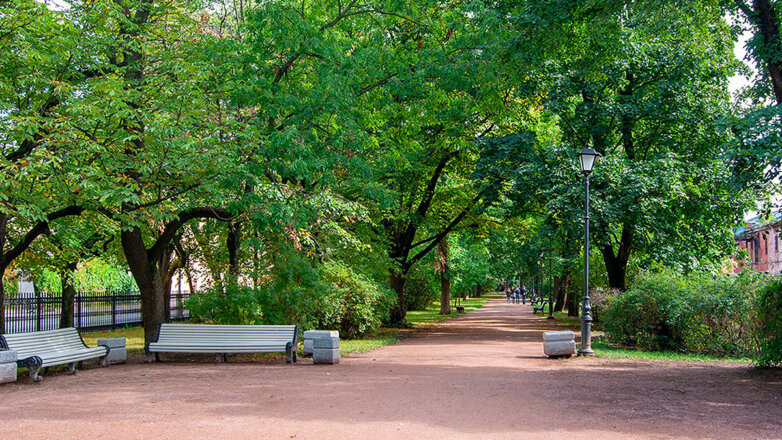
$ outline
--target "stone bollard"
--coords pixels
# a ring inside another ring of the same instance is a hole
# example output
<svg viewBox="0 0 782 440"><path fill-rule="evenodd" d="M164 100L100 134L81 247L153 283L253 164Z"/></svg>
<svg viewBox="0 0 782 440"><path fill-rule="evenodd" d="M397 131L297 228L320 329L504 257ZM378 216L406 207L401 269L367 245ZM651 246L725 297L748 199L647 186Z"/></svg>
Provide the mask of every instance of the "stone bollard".
<svg viewBox="0 0 782 440"><path fill-rule="evenodd" d="M126 343L126 338L122 337L118 337L116 338L101 338L97 340L97 345L107 345L110 349L107 360L109 365L124 363L127 361Z"/></svg>
<svg viewBox="0 0 782 440"><path fill-rule="evenodd" d="M6 383L15 382L17 378L17 351L9 350L11 351L0 351L0 383Z"/></svg>
<svg viewBox="0 0 782 440"><path fill-rule="evenodd" d="M339 339L339 331L319 330L310 330L303 333L303 355L313 355L313 340L321 338L335 338Z"/></svg>
<svg viewBox="0 0 782 440"><path fill-rule="evenodd" d="M557 332L546 332L543 334L544 344L544 352L547 357L571 357L576 351L575 334L571 331L559 331Z"/></svg>
<svg viewBox="0 0 782 440"><path fill-rule="evenodd" d="M328 337L326 338L318 338L313 340L313 363L318 364L334 364L340 362L340 341L338 337Z"/></svg>

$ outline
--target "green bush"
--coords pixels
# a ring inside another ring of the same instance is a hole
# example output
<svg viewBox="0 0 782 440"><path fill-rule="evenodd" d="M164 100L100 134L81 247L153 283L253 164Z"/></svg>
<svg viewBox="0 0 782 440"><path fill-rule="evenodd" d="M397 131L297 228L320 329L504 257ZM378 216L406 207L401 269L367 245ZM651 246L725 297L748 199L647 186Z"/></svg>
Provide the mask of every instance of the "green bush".
<svg viewBox="0 0 782 440"><path fill-rule="evenodd" d="M759 297L759 302L758 311L760 324L761 348L762 353L757 359L758 364L766 367L778 365L782 365L782 280L777 280L768 284Z"/></svg>
<svg viewBox="0 0 782 440"><path fill-rule="evenodd" d="M684 336L682 318L688 314L685 310L689 304L686 299L693 296L683 278L670 273L660 273L639 277L635 286L616 299L605 311L603 323L606 334L612 342L653 350L681 349L684 344Z"/></svg>
<svg viewBox="0 0 782 440"><path fill-rule="evenodd" d="M382 287L367 277L342 264L334 262L330 262L323 265L322 270L326 291L322 298L323 306L315 311L320 328L339 328L341 336L348 338L355 338L367 333L376 331L380 326L382 318L387 315L390 309L395 303L395 296L394 292Z"/></svg>
<svg viewBox="0 0 782 440"><path fill-rule="evenodd" d="M186 306L192 318L202 322L231 325L264 324L263 314L259 292L251 288L242 286L227 286L224 291L217 289L210 289L204 290L190 296L187 301Z"/></svg>
<svg viewBox="0 0 782 440"><path fill-rule="evenodd" d="M394 293L381 287L368 277L353 270L341 262L328 262L314 267L305 257L289 255L276 262L273 273L259 289L241 286L227 286L224 291L212 289L191 296L186 306L195 320L225 324L297 324L303 329L339 329L343 337L352 338L377 330L383 318L394 303Z"/></svg>
<svg viewBox="0 0 782 440"><path fill-rule="evenodd" d="M611 342L652 350L668 350L724 356L747 357L757 356L760 352L759 327L757 315L757 293L767 284L768 278L762 275L749 273L733 278L698 275L684 276L672 271L663 271L658 273L648 273L639 275L634 286L616 299L612 301L604 313L603 323L606 334Z"/></svg>
<svg viewBox="0 0 782 440"><path fill-rule="evenodd" d="M405 295L406 309L409 311L415 311L424 310L435 301L439 300L440 296L440 286L439 275L435 274L431 265L424 264L420 264L412 268L408 274L405 285Z"/></svg>
<svg viewBox="0 0 782 440"><path fill-rule="evenodd" d="M592 317L595 323L598 323L602 321L605 310L610 306L611 302L620 296L621 292L619 289L611 288L596 288L591 290L590 291L590 304L592 311Z"/></svg>

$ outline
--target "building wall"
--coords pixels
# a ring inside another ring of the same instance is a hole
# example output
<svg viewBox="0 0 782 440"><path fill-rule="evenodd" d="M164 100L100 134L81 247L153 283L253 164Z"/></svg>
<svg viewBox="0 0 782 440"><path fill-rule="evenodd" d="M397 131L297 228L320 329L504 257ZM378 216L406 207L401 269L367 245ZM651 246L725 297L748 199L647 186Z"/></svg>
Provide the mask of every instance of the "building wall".
<svg viewBox="0 0 782 440"><path fill-rule="evenodd" d="M748 263L755 270L761 272L767 272L773 274L779 274L782 270L782 238L779 236L782 231L782 221L778 223L767 225L749 230L736 239L736 245L746 250L750 261L744 263L745 267ZM740 267L736 269L736 273L740 273L744 268Z"/></svg>

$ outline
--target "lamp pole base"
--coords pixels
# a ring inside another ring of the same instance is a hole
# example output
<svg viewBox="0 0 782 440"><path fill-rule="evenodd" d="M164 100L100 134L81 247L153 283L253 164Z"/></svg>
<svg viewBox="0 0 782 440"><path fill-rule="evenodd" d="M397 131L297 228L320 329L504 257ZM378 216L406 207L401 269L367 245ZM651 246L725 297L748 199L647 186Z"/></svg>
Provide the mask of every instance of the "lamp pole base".
<svg viewBox="0 0 782 440"><path fill-rule="evenodd" d="M590 348L586 349L579 349L577 355L580 356L594 356L594 351Z"/></svg>

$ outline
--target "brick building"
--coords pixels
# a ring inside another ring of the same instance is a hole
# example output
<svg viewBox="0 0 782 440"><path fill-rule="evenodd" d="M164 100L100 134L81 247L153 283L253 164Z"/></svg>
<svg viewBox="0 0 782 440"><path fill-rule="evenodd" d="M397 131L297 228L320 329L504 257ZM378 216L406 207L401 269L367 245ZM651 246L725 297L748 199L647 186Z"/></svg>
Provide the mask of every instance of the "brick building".
<svg viewBox="0 0 782 440"><path fill-rule="evenodd" d="M735 231L736 239L736 245L746 250L750 261L745 261L743 266L740 264L735 273L740 273L746 266L751 265L756 271L774 274L779 274L782 270L782 253L780 250L782 238L780 235L782 232L782 220L778 214L769 223L763 224L757 217L750 220L745 227L739 228Z"/></svg>

